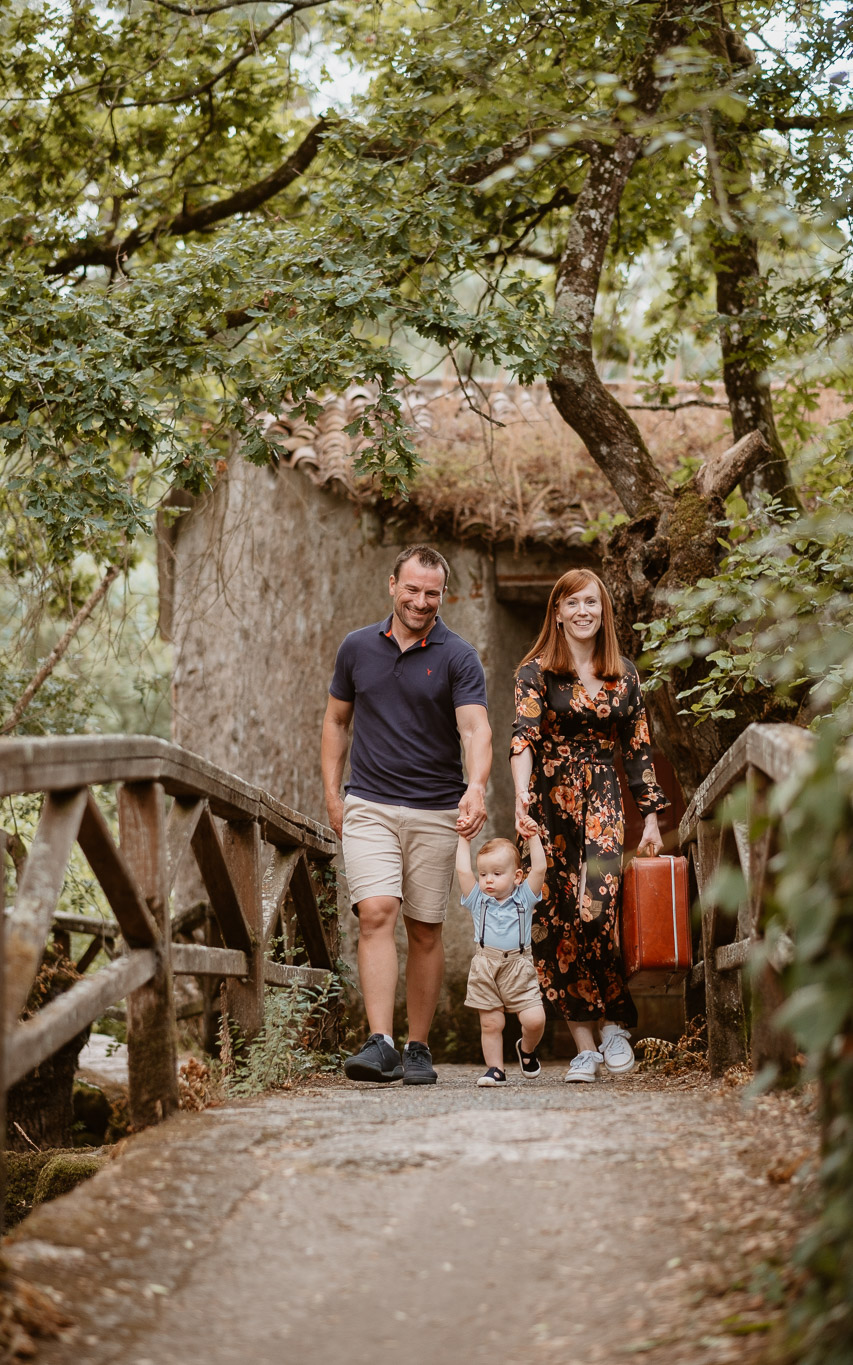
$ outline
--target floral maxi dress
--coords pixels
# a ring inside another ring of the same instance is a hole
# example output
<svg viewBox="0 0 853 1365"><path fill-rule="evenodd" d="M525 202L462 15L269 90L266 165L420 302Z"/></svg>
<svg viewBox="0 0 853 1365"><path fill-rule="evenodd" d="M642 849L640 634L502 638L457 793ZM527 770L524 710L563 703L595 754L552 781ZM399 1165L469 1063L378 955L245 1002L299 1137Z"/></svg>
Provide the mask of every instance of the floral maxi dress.
<svg viewBox="0 0 853 1365"><path fill-rule="evenodd" d="M534 912L532 946L548 1016L581 1023L603 1018L630 1027L637 1023L636 1010L625 981L619 941L619 905L624 837L623 803L614 761L618 742L630 790L643 816L670 804L657 782L652 764L650 736L637 671L631 662L623 658L623 671L617 679L604 681L593 699L576 677L544 673L536 659L520 668L516 684L516 713L511 752L516 755L529 746L533 751L530 813L542 829L548 868L541 901ZM582 905L578 905L582 866L586 862L586 882Z"/></svg>

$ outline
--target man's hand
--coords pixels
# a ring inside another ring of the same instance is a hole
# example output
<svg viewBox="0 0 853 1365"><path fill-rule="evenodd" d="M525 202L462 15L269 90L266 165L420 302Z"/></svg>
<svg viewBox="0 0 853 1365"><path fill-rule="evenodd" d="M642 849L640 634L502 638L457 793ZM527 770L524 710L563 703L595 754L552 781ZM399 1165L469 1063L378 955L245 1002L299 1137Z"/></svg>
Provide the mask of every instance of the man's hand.
<svg viewBox="0 0 853 1365"><path fill-rule="evenodd" d="M326 803L330 824L340 841L342 837L343 801L340 795L345 763L349 742L349 730L354 708L352 703L344 702L330 695L323 724L321 755L321 765Z"/></svg>
<svg viewBox="0 0 853 1365"><path fill-rule="evenodd" d="M342 827L344 808L343 800L339 797L328 797L326 802L328 814L329 823L337 836L338 840L342 840Z"/></svg>
<svg viewBox="0 0 853 1365"><path fill-rule="evenodd" d="M482 828L486 820L485 792L482 785L475 783L470 783L459 804L459 816L456 823L457 832L467 840L473 839Z"/></svg>

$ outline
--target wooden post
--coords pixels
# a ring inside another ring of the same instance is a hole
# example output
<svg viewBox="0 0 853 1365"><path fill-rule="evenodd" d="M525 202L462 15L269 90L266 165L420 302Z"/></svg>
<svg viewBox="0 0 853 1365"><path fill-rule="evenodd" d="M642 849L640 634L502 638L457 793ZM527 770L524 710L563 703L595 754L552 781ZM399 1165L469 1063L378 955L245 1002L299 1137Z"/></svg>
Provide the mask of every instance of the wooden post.
<svg viewBox="0 0 853 1365"><path fill-rule="evenodd" d="M171 935L168 890L168 855L165 828L165 802L163 786L153 781L121 785L118 791L118 805L121 849L160 933L157 945L158 969L151 980L127 996L129 1087L131 1122L136 1129L156 1123L178 1108L176 1029L173 984L170 962Z"/></svg>
<svg viewBox="0 0 853 1365"><path fill-rule="evenodd" d="M223 846L232 883L251 936L251 947L249 953L249 971L246 979L228 978L226 986L226 1007L229 1023L233 1025L241 1042L250 1043L264 1026L264 969L261 852L260 828L256 822L228 822L224 831Z"/></svg>
<svg viewBox="0 0 853 1365"><path fill-rule="evenodd" d="M720 1076L731 1066L747 1061L745 1022L742 999L740 973L736 971L720 972L716 966L716 950L723 940L723 918L716 906L708 903L707 888L720 863L723 837L717 826L707 819L700 819L697 826L697 871L702 909L702 935L705 972L705 991L709 1068L712 1076Z"/></svg>
<svg viewBox="0 0 853 1365"><path fill-rule="evenodd" d="M749 975L750 1005L750 1051L753 1070L757 1073L770 1065L776 1070L776 1085L783 1087L795 1084L799 1078L796 1041L791 1033L774 1025L774 1017L787 998L775 963L764 961L758 969ZM768 795L769 781L763 773L750 766L747 773L751 846L748 906L749 935L754 943L762 943L767 899L772 887L771 859L776 851L776 826L770 823Z"/></svg>

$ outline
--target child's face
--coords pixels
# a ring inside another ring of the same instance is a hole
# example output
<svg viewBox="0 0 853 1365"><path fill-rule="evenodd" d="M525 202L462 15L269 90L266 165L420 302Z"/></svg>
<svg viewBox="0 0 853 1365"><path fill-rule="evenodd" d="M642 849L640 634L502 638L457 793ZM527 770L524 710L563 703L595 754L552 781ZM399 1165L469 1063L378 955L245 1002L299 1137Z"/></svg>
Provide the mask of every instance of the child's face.
<svg viewBox="0 0 853 1365"><path fill-rule="evenodd" d="M505 900L511 893L514 886L521 883L523 876L522 869L516 867L514 859L509 851L498 850L478 857L477 862L479 887L482 891L500 901Z"/></svg>

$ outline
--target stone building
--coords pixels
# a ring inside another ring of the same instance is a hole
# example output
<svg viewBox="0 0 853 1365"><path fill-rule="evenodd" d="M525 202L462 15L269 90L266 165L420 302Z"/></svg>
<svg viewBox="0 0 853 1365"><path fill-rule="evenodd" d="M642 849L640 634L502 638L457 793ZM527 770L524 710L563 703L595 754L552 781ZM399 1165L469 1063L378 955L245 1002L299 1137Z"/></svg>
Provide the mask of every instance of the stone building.
<svg viewBox="0 0 853 1365"><path fill-rule="evenodd" d="M452 574L441 616L476 647L486 669L496 756L488 796L489 832L512 832L512 789L507 753L513 713L513 670L539 629L550 586L569 566L598 566L595 540L588 543L587 528L617 507L586 453L552 408L544 384L527 390L494 381L466 394L435 381L405 395L424 461L409 502L378 499L370 483L353 472L354 445L342 429L369 397L363 389L328 401L316 429L282 418L276 423L284 454L277 467L256 468L232 452L211 492L198 499L173 495L160 527L161 631L174 643L173 738L318 819L325 819L319 764L320 730L336 649L344 634L389 613L388 572L400 547L425 539L446 555ZM448 1036L460 1037L471 1025L460 1005L470 953L470 917L457 906L449 913L447 987L440 1009ZM649 414L644 420L669 423L673 448L700 447L700 427L689 414ZM354 919L342 912L342 952L354 960ZM676 798L670 824L675 824L681 808L671 768L663 761L663 779ZM707 449L721 434L701 414L701 441ZM677 1024L677 1011L667 1019L658 1007L654 1027L670 1032Z"/></svg>

